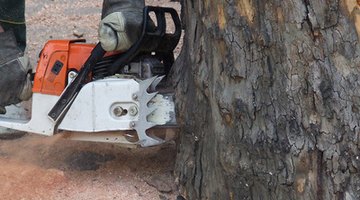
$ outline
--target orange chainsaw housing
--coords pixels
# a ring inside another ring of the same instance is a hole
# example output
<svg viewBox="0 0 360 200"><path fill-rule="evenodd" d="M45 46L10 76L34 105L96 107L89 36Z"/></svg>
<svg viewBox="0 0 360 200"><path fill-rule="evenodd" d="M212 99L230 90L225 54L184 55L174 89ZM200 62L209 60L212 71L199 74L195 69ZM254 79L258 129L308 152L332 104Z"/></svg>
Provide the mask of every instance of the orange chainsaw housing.
<svg viewBox="0 0 360 200"><path fill-rule="evenodd" d="M73 70L79 72L81 68L89 56L95 46L94 44L76 43L80 40L52 40L47 42L41 52L36 71L34 78L33 92L37 93L60 96L64 90L67 85L68 76L68 72ZM114 53L107 53L106 56L116 54Z"/></svg>
<svg viewBox="0 0 360 200"><path fill-rule="evenodd" d="M95 45L91 44L75 43L77 41L65 40L53 40L46 43L40 55L34 79L33 93L39 93L59 96L63 91L67 84L67 75L70 70L74 70L79 71L82 66L90 54Z"/></svg>

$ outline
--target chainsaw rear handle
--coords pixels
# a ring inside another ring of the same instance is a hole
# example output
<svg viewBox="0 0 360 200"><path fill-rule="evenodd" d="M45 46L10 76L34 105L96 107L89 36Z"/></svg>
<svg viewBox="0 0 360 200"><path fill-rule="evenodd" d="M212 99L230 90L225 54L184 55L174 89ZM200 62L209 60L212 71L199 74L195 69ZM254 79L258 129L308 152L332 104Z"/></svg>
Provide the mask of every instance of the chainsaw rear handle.
<svg viewBox="0 0 360 200"><path fill-rule="evenodd" d="M139 40L127 51L119 56L111 66L107 68L108 74L106 75L112 75L118 72L134 58L141 53L149 52L147 53L155 52L159 54L169 55L173 57L173 51L177 45L180 39L181 35L181 23L180 19L176 10L172 8L163 7L159 7L145 6L143 13L143 23L141 35ZM175 27L174 33L166 33L167 21L165 15L166 13L170 14ZM152 21L150 15L151 11L156 15L157 25L154 29L152 26Z"/></svg>

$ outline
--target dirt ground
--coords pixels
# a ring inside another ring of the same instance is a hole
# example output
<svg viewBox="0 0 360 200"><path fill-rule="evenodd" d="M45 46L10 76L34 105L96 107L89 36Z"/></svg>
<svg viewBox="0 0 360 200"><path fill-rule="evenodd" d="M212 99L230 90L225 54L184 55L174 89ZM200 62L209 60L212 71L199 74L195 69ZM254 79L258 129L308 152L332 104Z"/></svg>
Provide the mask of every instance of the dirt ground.
<svg viewBox="0 0 360 200"><path fill-rule="evenodd" d="M172 173L176 152L174 143L167 144L159 147L143 149L129 149L111 144L72 141L64 139L60 136L50 137L44 137L27 134L20 138L10 140L0 139L0 199L4 200L11 199L47 199L124 199L128 200L175 199L177 194L177 190ZM36 65L37 56L45 42L50 39L76 39L76 35L83 34L83 38L92 43L97 42L97 27L99 22L102 2L101 0L81 0L77 1L63 0L26 0L27 8L26 12L28 29L28 47L27 51L34 65ZM170 6L179 9L179 5L169 0L149 0L148 5Z"/></svg>
<svg viewBox="0 0 360 200"><path fill-rule="evenodd" d="M154 199L175 199L176 189L172 175L172 170L174 163L175 149L173 144L167 144L161 147L142 149L128 149L111 144L69 141L60 137L44 137L32 135L27 135L21 138L13 140L0 140L0 199L60 199L142 199L147 200Z"/></svg>

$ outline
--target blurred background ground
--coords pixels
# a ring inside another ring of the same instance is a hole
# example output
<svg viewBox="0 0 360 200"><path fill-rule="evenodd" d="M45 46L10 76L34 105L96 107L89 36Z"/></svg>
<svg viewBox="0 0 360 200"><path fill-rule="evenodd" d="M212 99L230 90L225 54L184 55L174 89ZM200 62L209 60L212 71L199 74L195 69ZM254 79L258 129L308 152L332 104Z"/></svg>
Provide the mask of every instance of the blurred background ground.
<svg viewBox="0 0 360 200"><path fill-rule="evenodd" d="M60 136L48 137L27 134L20 138L9 140L0 139L0 198L5 199L113 199L146 200L157 199L175 199L177 191L172 173L176 153L174 142L160 147L144 149L129 149L110 144L71 141L64 139ZM46 41L52 39L77 39L80 34L90 43L97 43L97 29L100 18L102 0L80 0L76 1L64 0L26 0L26 11L28 31L27 36L28 43L27 52L34 66L36 66L37 57ZM179 4L165 0L149 0L146 4L174 7L179 10Z"/></svg>

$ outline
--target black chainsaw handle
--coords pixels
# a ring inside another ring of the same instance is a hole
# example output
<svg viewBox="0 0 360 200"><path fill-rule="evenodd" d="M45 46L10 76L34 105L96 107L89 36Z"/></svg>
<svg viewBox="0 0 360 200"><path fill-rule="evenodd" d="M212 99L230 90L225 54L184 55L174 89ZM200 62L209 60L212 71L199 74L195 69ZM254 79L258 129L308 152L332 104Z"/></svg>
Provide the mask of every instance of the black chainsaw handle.
<svg viewBox="0 0 360 200"><path fill-rule="evenodd" d="M104 49L102 48L100 43L98 43L92 51L89 57L86 61L76 77L63 92L59 99L48 114L48 115L52 120L56 122L66 111L66 108L71 105L72 102L75 98L85 82L85 81L92 69L99 60L102 59L105 54L106 53Z"/></svg>
<svg viewBox="0 0 360 200"><path fill-rule="evenodd" d="M124 53L119 56L115 62L106 70L108 71L107 75L113 75L118 72L134 58L141 53L146 52L155 52L161 54L171 54L177 45L180 39L181 35L181 22L177 12L175 9L166 7L160 7L146 6L143 11L143 23L141 35L138 41L128 50ZM167 23L165 15L166 13L170 14L175 27L174 33L167 33L166 31ZM152 21L150 15L151 11L155 14L157 22L157 26L153 29L151 25Z"/></svg>

